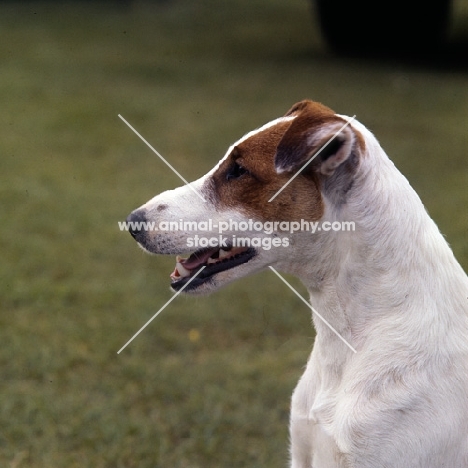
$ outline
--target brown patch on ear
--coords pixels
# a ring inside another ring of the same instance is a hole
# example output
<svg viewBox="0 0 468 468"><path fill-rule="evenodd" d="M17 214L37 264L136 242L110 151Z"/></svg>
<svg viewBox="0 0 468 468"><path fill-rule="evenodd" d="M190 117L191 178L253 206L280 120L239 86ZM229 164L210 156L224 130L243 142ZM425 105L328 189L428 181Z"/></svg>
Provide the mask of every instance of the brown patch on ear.
<svg viewBox="0 0 468 468"><path fill-rule="evenodd" d="M267 201L289 181L291 174L277 174L274 163L277 146L290 126L292 121L285 121L258 133L236 145L234 149L213 175L211 181L219 209L231 209L242 211L246 216L263 221L283 221L318 220L323 216L324 206L320 186L319 176L314 173L309 173L299 176L280 193L272 202Z"/></svg>
<svg viewBox="0 0 468 468"><path fill-rule="evenodd" d="M320 103L309 100L303 100L293 105L284 116L290 116L296 114L301 113L306 110L318 114L324 114L331 115L329 114L335 115L334 111L326 106Z"/></svg>
<svg viewBox="0 0 468 468"><path fill-rule="evenodd" d="M293 106L286 115L292 115L297 114L278 145L277 153L275 159L275 165L278 172L289 172L299 170L316 152L321 151L313 161L307 171L320 170L321 163L333 155L351 137L352 145L362 155L365 150L365 144L363 136L351 126L345 128L331 141L324 148L323 145L348 121L334 113L331 109L321 104L308 101L302 101ZM328 165L336 163L330 161ZM324 175L328 171L322 171Z"/></svg>
<svg viewBox="0 0 468 468"><path fill-rule="evenodd" d="M294 119L278 145L275 161L276 168L279 172L290 171L294 170L301 166L309 157L315 148L311 148L309 142L309 135L311 135L327 124L335 122L341 122L345 123L344 119L340 118L329 108L321 104L308 101L302 101L291 108L287 115L298 113L297 117Z"/></svg>
<svg viewBox="0 0 468 468"><path fill-rule="evenodd" d="M365 153L366 146L365 141L363 136L360 132L356 131L354 131L357 145L360 153L362 155L366 154Z"/></svg>

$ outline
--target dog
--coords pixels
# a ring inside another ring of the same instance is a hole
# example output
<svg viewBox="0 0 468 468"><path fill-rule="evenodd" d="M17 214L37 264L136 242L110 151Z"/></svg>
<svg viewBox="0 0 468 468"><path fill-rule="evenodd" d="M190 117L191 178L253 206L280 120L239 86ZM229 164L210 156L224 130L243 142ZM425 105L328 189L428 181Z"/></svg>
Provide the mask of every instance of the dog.
<svg viewBox="0 0 468 468"><path fill-rule="evenodd" d="M316 336L311 355L292 397L290 421L291 468L468 468L468 278L414 190L385 153L372 133L358 121L338 114L320 103L307 100L295 104L286 114L249 133L232 145L218 164L204 176L189 185L161 193L131 213L126 221L140 227L129 229L141 248L151 253L177 255L175 269L171 276L171 289L191 294L207 294L230 282L270 267L297 276L309 290L312 305L324 320L312 313ZM247 227L242 236L263 241L268 235L253 228L260 222L279 227L280 222L299 223L305 221L331 224L348 220L355 222L355 231L316 230L314 235L304 229L286 233L277 228L270 236L277 245L268 249L233 243L240 223ZM226 236L193 251L193 238L208 234L201 226L209 219L212 226L227 225ZM187 220L199 230L170 229L161 221L178 223ZM144 222L160 223L160 229L142 229Z"/></svg>

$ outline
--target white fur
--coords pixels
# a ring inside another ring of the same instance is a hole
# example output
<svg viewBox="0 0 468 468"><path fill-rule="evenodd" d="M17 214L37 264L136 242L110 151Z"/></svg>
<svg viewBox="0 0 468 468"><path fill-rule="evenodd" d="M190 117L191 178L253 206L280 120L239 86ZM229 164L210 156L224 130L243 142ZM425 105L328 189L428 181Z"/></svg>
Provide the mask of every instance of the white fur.
<svg viewBox="0 0 468 468"><path fill-rule="evenodd" d="M230 281L265 268L269 265L300 278L309 290L312 304L356 350L355 355L322 321L313 319L317 334L313 351L293 395L290 421L291 468L468 468L468 283L466 275L410 185L387 157L375 138L363 125L355 121L350 126L364 137L366 148L346 203L338 206L324 195L325 210L322 221L355 221L356 232L294 233L293 248L262 251L248 263L217 275L213 284L199 292L208 292ZM209 200L204 203L186 186L159 195L142 207L147 219L170 218L208 219L245 218L243 207L220 213L210 201L208 180L220 165L192 184ZM186 233L158 233L158 239L150 239L145 247L156 253L185 253ZM158 208L166 204L168 208L159 213ZM254 131L239 141L253 136ZM165 247L158 241L164 237ZM279 119L261 128L274 125Z"/></svg>

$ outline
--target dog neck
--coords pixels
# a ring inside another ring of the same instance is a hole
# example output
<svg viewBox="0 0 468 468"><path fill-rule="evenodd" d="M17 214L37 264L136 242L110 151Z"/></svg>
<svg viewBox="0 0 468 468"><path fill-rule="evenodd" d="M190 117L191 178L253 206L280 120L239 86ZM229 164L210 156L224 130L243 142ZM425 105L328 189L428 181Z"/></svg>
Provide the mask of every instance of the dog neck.
<svg viewBox="0 0 468 468"><path fill-rule="evenodd" d="M355 178L355 183L348 193L345 203L335 204L325 197L325 214L323 219L331 222L354 221L355 232L319 232L314 242L310 242L310 233L301 233L294 240L298 247L296 251L301 252L301 259L292 259L283 269L300 278L310 293L312 306L333 326L338 333L356 349L364 345L374 324L389 323L389 329L395 330L395 323L401 323L400 339L414 340L414 333L409 332L412 326L424 330L420 337L424 341L424 333L429 334L432 326L440 326L440 322L449 320L448 316L440 317L441 310L457 310L447 306L447 296L442 290L467 289L466 276L434 223L426 212L421 201L406 179L395 167L373 137L368 136L367 141L371 143ZM314 323L317 333L316 344L324 343L327 349L343 349L343 358L351 351L344 346L326 346L326 344L339 339L322 320L313 314ZM413 323L411 309L416 304L428 306L424 324ZM450 276L444 275L444 271L450 271Z"/></svg>

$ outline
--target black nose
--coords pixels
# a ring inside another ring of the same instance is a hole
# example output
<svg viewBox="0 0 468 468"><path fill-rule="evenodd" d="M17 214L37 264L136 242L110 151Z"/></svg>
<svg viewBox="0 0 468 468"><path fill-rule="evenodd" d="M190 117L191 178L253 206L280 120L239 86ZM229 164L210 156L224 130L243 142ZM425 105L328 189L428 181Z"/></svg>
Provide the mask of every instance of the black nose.
<svg viewBox="0 0 468 468"><path fill-rule="evenodd" d="M145 230L146 217L143 210L136 210L129 214L126 220L129 231L133 238L137 239L140 233Z"/></svg>

